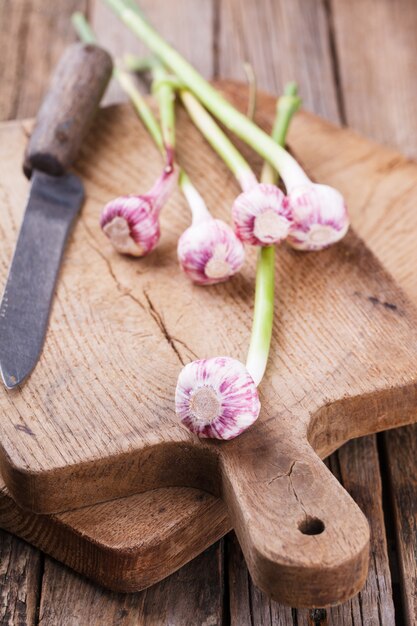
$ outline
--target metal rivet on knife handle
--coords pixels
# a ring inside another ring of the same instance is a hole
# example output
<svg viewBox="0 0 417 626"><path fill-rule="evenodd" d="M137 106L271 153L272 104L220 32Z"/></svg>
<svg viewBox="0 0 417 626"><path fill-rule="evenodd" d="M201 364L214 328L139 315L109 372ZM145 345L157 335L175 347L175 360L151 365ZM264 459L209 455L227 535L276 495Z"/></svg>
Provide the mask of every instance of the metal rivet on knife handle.
<svg viewBox="0 0 417 626"><path fill-rule="evenodd" d="M110 55L98 45L75 43L66 50L53 74L49 89L40 108L34 129L28 144L23 167L26 176L30 178L33 168L53 175L62 175L75 159L111 76L112 62Z"/></svg>

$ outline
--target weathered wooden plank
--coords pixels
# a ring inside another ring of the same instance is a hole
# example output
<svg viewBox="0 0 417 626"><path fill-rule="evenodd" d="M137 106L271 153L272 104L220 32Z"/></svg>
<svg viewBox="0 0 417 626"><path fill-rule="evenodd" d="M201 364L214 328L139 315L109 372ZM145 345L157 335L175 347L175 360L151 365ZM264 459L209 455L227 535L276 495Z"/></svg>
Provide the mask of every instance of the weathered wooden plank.
<svg viewBox="0 0 417 626"><path fill-rule="evenodd" d="M151 22L156 25L162 34L186 56L205 77L212 78L214 63L214 48L213 29L215 0L201 0L197 3L192 0L177 0L171 3L164 0L140 0L140 6ZM119 21L105 4L98 0L93 0L92 23L95 31L101 43L116 57L120 57L124 53L129 52L143 56L149 53L133 34ZM105 104L122 101L126 98L117 83L113 81L104 99Z"/></svg>
<svg viewBox="0 0 417 626"><path fill-rule="evenodd" d="M413 0L352 0L348 2L344 0L331 0L337 54L347 123L367 136L387 144L397 146L405 155L417 157L417 145L415 139L417 128L417 105L415 83L417 47L417 3Z"/></svg>
<svg viewBox="0 0 417 626"><path fill-rule="evenodd" d="M376 437L372 436L351 441L339 450L337 454L337 462L334 454L330 462L333 471L364 512L370 524L371 530L371 543L370 564L368 576L365 586L359 594L349 602L329 610L329 623L352 625L360 624L384 626L395 623L394 607L391 588L391 580L387 550L383 509L382 502L382 493Z"/></svg>
<svg viewBox="0 0 417 626"><path fill-rule="evenodd" d="M49 3L42 0L3 0L0 4L0 77L2 86L0 92L0 120L19 118L34 115L37 111L51 72L66 45L76 38L69 19L73 11L86 9L87 0L55 0Z"/></svg>
<svg viewBox="0 0 417 626"><path fill-rule="evenodd" d="M293 626L292 609L278 604L270 599L252 584L241 549L234 533L230 533L226 538L226 548L230 622L231 626Z"/></svg>
<svg viewBox="0 0 417 626"><path fill-rule="evenodd" d="M197 624L216 626L222 624L223 608L223 547L221 541L161 583L139 593L133 594L119 594L106 591L86 580L53 560L46 558L45 563L39 619L42 626L78 626L86 624L90 626L101 626L114 623L120 626L134 626L141 624L152 626L175 625L193 626Z"/></svg>
<svg viewBox="0 0 417 626"><path fill-rule="evenodd" d="M4 626L34 626L37 622L37 609L39 597L43 557L40 551L0 529L0 623Z"/></svg>
<svg viewBox="0 0 417 626"><path fill-rule="evenodd" d="M403 595L403 604L404 616L407 626L414 626L417 622L417 462L417 426L406 427L384 434L391 488L391 492L397 541L397 550Z"/></svg>
<svg viewBox="0 0 417 626"><path fill-rule="evenodd" d="M282 92L284 84L290 80L298 80L305 107L335 122L339 121L337 94L334 78L326 11L324 0L293 0L289 2L285 0L222 0L219 4L219 14L216 50L218 50L217 71L222 78L245 79L243 62L250 62L256 74L259 87L277 94Z"/></svg>

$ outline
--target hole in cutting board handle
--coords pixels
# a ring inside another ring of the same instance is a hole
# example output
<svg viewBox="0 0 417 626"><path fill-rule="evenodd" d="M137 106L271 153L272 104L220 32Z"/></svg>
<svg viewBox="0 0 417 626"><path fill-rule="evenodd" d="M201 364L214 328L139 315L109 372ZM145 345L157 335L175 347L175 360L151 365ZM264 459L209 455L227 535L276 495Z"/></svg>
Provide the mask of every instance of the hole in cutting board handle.
<svg viewBox="0 0 417 626"><path fill-rule="evenodd" d="M302 534L309 535L318 535L324 532L325 528L325 525L323 521L316 517L307 516L303 521L299 523L298 528Z"/></svg>

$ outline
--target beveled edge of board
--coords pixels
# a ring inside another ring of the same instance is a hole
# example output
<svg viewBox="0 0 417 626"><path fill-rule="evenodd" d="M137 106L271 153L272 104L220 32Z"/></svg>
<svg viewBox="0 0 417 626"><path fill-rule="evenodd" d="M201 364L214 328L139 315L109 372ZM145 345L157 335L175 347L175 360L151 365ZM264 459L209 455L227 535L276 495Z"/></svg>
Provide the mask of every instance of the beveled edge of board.
<svg viewBox="0 0 417 626"><path fill-rule="evenodd" d="M0 528L20 537L76 571L113 591L122 592L137 592L157 583L177 570L225 535L231 528L224 505L214 497L195 489L159 489L136 496L128 497L63 515L41 515L32 513L18 506L0 480ZM158 518L158 525L153 519L154 531L150 533L150 526L133 520L132 512L152 506ZM111 526L119 519L123 529L129 535L129 545L121 546L119 541L112 542ZM170 524L168 525L160 504L169 501ZM83 515L88 519L92 517L101 521L91 527L84 519Z"/></svg>

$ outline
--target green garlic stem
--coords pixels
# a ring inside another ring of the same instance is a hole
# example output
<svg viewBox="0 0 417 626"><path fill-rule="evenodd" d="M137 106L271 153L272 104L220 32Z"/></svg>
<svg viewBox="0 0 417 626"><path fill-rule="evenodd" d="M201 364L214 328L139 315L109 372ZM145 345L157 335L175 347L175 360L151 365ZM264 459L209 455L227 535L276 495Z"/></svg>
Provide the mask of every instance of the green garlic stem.
<svg viewBox="0 0 417 626"><path fill-rule="evenodd" d="M175 93L171 84L167 81L168 75L163 67L159 65L154 67L152 72L153 76L152 92L155 94L159 104L160 122L164 144L167 154L168 160L173 158L173 153L175 146Z"/></svg>
<svg viewBox="0 0 417 626"><path fill-rule="evenodd" d="M289 191L296 186L310 183L310 180L293 157L255 124L233 106L214 88L172 47L152 28L142 14L132 8L126 0L105 0L120 19L155 53L199 99L211 113L217 117L227 128L248 144L279 171Z"/></svg>
<svg viewBox="0 0 417 626"><path fill-rule="evenodd" d="M123 56L123 63L126 68L127 69L132 72L136 72L140 73L150 71L155 67L155 64L160 64L160 62L152 55L144 57L140 57L136 55L129 53L125 53Z"/></svg>
<svg viewBox="0 0 417 626"><path fill-rule="evenodd" d="M170 129L167 139L163 139L163 133L152 111L144 98L137 88L130 75L119 70L119 82L121 77L123 82L122 86L129 97L135 108L138 115L142 121L162 154L165 154L168 160L173 157L173 151L175 144L175 110L173 104L173 99L169 95L168 90L159 94L159 99L161 118L161 124L169 124ZM202 197L192 183L185 171L177 165L173 165L179 169L179 175L178 184L184 195L192 215L192 221L193 225L213 218L210 213ZM162 83L158 89L162 89ZM173 111L167 111L170 107ZM164 102L166 96L168 101ZM173 89L169 87L169 92ZM170 133L172 129L172 136Z"/></svg>
<svg viewBox="0 0 417 626"><path fill-rule="evenodd" d="M144 98L137 88L130 75L125 72L119 72L123 81L122 86L125 90L135 108L138 115L142 121L162 154L165 154L169 160L170 154L166 152L166 147L160 127L152 111ZM178 183L187 201L192 215L192 223L195 224L212 218L210 213L202 197L192 183L185 171L177 165L176 166L179 170L179 178ZM175 144L175 112L172 98L169 98L170 102L162 104L172 105L172 118L170 111L168 114L168 121L173 132L172 138L171 149L173 149ZM163 117L161 110L161 124ZM158 98L161 99L161 93ZM164 93L162 97L166 97Z"/></svg>
<svg viewBox="0 0 417 626"><path fill-rule="evenodd" d="M166 143L163 138L163 134L159 125L152 111L144 98L137 88L130 75L125 72L118 71L123 81L122 86L126 92L135 108L138 115L142 121L162 154L166 154L168 161L172 155L166 149ZM185 171L177 165L173 165L179 169L179 176L178 183L186 199L192 215L192 223L195 224L212 218L210 213L202 197L192 183ZM163 103L163 107L171 105L172 112L167 112L168 122L173 132L171 140L172 141L170 150L173 150L175 143L175 111L172 98L169 98L169 102ZM159 99L166 97L164 93L159 95ZM163 115L161 109L161 125L163 122Z"/></svg>
<svg viewBox="0 0 417 626"><path fill-rule="evenodd" d="M139 117L148 131L162 155L164 155L165 151L163 136L157 120L148 104L136 86L130 74L116 67L113 71L113 74L131 101ZM193 224L199 223L208 219L213 219L203 199L185 172L179 167L179 185L186 199L192 214L192 220ZM94 33L84 15L78 12L72 16L72 22L79 37L82 41L90 43L96 43L96 38ZM171 126L174 128L175 117Z"/></svg>
<svg viewBox="0 0 417 626"><path fill-rule="evenodd" d="M301 99L298 94L298 88L296 83L292 82L286 85L284 89L284 94L277 100L276 107L276 114L271 133L271 137L279 146L285 146L287 131L293 115L301 107ZM263 167L260 180L264 183L277 184L279 178L277 170L267 161L265 161Z"/></svg>
<svg viewBox="0 0 417 626"><path fill-rule="evenodd" d="M135 13L139 15L145 20L146 20L146 16L135 0L124 0L126 5L127 6L131 8Z"/></svg>
<svg viewBox="0 0 417 626"><path fill-rule="evenodd" d="M212 117L193 94L187 90L180 90L180 97L186 109L192 120L208 142L222 159L237 179L243 190L248 189L257 183L256 177L250 166Z"/></svg>
<svg viewBox="0 0 417 626"><path fill-rule="evenodd" d="M257 264L254 312L250 344L248 352L246 366L256 385L260 384L265 372L269 355L273 326L274 300L275 270L275 246L268 246L259 248ZM284 95L277 102L276 114L271 135L274 141L283 146L285 141L288 128L293 115L299 107L300 99L297 94L297 87L293 82L285 87ZM277 172L272 169L269 163L265 163L261 177L261 183L276 184L277 180Z"/></svg>
<svg viewBox="0 0 417 626"><path fill-rule="evenodd" d="M246 367L258 387L264 375L268 359L272 334L274 307L275 258L275 246L266 246L259 249L258 253L255 294L254 312L249 350L247 356Z"/></svg>
<svg viewBox="0 0 417 626"><path fill-rule="evenodd" d="M117 80L124 91L131 101L143 123L160 151L164 153L164 144L162 134L156 119L145 99L137 88L131 75L116 66L113 70L113 75ZM71 18L72 23L77 34L81 41L85 43L97 43L97 38L85 16L80 12L75 12Z"/></svg>
<svg viewBox="0 0 417 626"><path fill-rule="evenodd" d="M257 99L257 84L256 75L251 64L246 61L243 65L244 70L248 84L249 90L249 95L248 99L247 112L246 114L249 119L253 120L255 115Z"/></svg>
<svg viewBox="0 0 417 626"><path fill-rule="evenodd" d="M72 24L78 36L81 41L87 44L96 44L97 40L95 35L89 23L83 13L77 11L72 14L71 19Z"/></svg>
<svg viewBox="0 0 417 626"><path fill-rule="evenodd" d="M157 120L145 99L137 88L131 75L124 71L116 68L114 72L117 79L120 85L131 101L136 111L161 153L164 154L165 150L163 135Z"/></svg>
<svg viewBox="0 0 417 626"><path fill-rule="evenodd" d="M78 36L81 41L87 44L96 44L97 40L95 35L83 13L77 11L72 14L71 19L72 24Z"/></svg>
<svg viewBox="0 0 417 626"><path fill-rule="evenodd" d="M175 140L175 91L169 79L170 78L165 69L160 64L154 66L152 71L153 77L152 90L156 95L159 104L160 120L165 148L168 160L171 158L173 163L174 158ZM179 167L179 177L178 184L186 199L192 214L192 224L195 225L213 219L208 209L204 200L183 169Z"/></svg>
<svg viewBox="0 0 417 626"><path fill-rule="evenodd" d="M179 181L179 185L186 199L192 214L192 225L195 226L205 221L212 220L213 218L207 207L206 203L184 170L180 168Z"/></svg>
<svg viewBox="0 0 417 626"><path fill-rule="evenodd" d="M168 84L175 91L177 91L184 88L184 86L175 76L167 74L163 81L164 84ZM156 89L159 85L159 81L154 81L155 87Z"/></svg>

